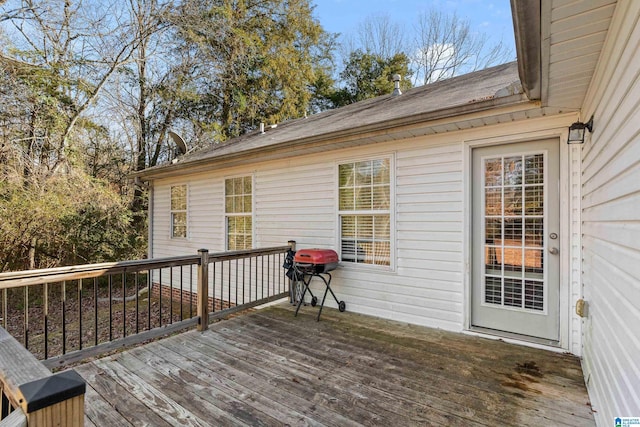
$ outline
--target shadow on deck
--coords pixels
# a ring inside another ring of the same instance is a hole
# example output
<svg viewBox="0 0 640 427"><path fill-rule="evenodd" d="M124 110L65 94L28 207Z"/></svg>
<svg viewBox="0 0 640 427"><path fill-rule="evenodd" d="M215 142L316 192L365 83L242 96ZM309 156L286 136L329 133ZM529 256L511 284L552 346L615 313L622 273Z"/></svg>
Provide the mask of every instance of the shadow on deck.
<svg viewBox="0 0 640 427"><path fill-rule="evenodd" d="M544 425L595 426L579 362L575 357L496 341L403 324L325 308L320 322L315 321L316 309L304 306L296 319L290 306L280 305L213 324L204 334L193 330L76 367L88 383L85 407L87 425L131 425L322 425L339 426L362 425L493 425L539 426Z"/></svg>

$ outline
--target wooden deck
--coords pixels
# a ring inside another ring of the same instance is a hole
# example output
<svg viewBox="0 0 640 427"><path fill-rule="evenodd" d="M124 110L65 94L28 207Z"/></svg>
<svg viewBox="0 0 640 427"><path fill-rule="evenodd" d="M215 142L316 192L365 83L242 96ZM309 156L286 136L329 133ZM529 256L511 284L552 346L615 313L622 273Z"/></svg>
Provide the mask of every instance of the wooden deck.
<svg viewBox="0 0 640 427"><path fill-rule="evenodd" d="M588 426L594 424L578 359L571 356L458 334L402 324L325 308L320 322L314 321L318 309L304 306L296 319L289 305L280 305L216 323L206 333L188 332L75 367L88 383L85 406L87 426L166 425L186 426L267 425L389 426L444 425L536 426L557 425Z"/></svg>

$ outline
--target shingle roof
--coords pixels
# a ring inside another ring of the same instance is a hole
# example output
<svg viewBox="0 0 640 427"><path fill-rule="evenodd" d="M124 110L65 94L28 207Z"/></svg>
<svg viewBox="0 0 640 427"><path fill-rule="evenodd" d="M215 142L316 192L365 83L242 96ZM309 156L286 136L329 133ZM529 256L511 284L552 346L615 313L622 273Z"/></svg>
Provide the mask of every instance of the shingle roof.
<svg viewBox="0 0 640 427"><path fill-rule="evenodd" d="M162 169L182 169L193 163L214 162L218 159L250 152L308 141L328 140L356 134L360 132L386 129L436 118L450 117L460 113L461 106L464 113L488 108L487 101L523 92L519 82L517 63L512 62L494 67L407 90L402 95L394 96L390 94L366 100L335 109L282 123L264 133L257 131L246 134L228 141L181 157L176 164L154 167L140 173L140 176L151 175Z"/></svg>

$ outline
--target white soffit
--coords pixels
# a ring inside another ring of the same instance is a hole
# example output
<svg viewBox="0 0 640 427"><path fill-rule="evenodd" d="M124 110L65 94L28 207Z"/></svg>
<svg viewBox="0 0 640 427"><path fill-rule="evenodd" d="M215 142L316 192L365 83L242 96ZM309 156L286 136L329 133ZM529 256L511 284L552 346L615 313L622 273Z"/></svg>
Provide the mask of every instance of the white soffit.
<svg viewBox="0 0 640 427"><path fill-rule="evenodd" d="M542 50L541 61L543 85L542 105L565 108L580 108L588 89L607 35L616 4L616 0L542 0L541 15Z"/></svg>

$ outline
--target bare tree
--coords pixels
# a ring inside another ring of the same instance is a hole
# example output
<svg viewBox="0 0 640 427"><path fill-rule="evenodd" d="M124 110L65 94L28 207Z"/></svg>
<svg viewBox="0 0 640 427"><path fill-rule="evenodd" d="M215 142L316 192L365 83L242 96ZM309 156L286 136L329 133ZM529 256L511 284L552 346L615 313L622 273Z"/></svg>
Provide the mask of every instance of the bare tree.
<svg viewBox="0 0 640 427"><path fill-rule="evenodd" d="M487 35L481 32L473 31L468 20L459 18L456 13L448 14L436 9L432 9L417 16L413 31L413 36L405 34L406 30L387 15L371 15L358 25L356 31L352 34L342 35L340 54L345 70L348 65L352 54L358 51L375 56L383 60L388 60L398 54L403 54L412 59L410 69L412 76L412 84L416 86L437 81L457 75L474 71L514 59L513 53L503 42L491 43Z"/></svg>
<svg viewBox="0 0 640 427"><path fill-rule="evenodd" d="M84 171L85 154L92 151L95 176L106 176L100 170L104 151L100 147L102 141L108 141L108 130L97 125L90 117L104 88L111 78L131 57L136 41L131 35L132 23L122 14L117 2L109 3L95 0L9 0L0 6L0 32L4 41L0 46L0 94L3 104L0 115L2 147L2 182L0 186L0 218L3 250L0 268L32 268L70 262L82 257L95 243L79 237L79 221L84 220L97 224L106 219L105 225L118 223L117 228L96 229L82 235L92 238L104 231L105 242L113 237L111 248L105 250L115 256L114 248L127 246L129 227L126 215L114 210L114 205L123 206L120 197L108 184L90 178ZM86 144L91 138L93 147Z"/></svg>
<svg viewBox="0 0 640 427"><path fill-rule="evenodd" d="M357 33L359 45L365 52L376 55L384 59L388 59L399 53L404 51L406 40L400 25L392 21L388 15L374 15L369 17L359 25Z"/></svg>
<svg viewBox="0 0 640 427"><path fill-rule="evenodd" d="M489 46L487 35L482 33L474 33L471 29L469 21L459 18L456 13L448 15L436 10L431 10L430 12L419 15L415 31L415 39L414 58L416 71L414 75L414 81L416 85L430 83L457 75L478 70L509 60L513 53L501 42Z"/></svg>
<svg viewBox="0 0 640 427"><path fill-rule="evenodd" d="M72 136L80 120L96 101L104 86L120 66L130 60L137 40L131 36L131 23L120 13L117 2L110 4L103 2L61 0L57 1L43 0L9 1L0 13L0 20L8 23L12 43L0 51L0 62L12 63L17 75L31 87L38 86L41 91L58 105L55 120L59 123L54 132L49 127L45 140L47 150L51 153L46 164L38 163L52 173L66 163L68 150Z"/></svg>

